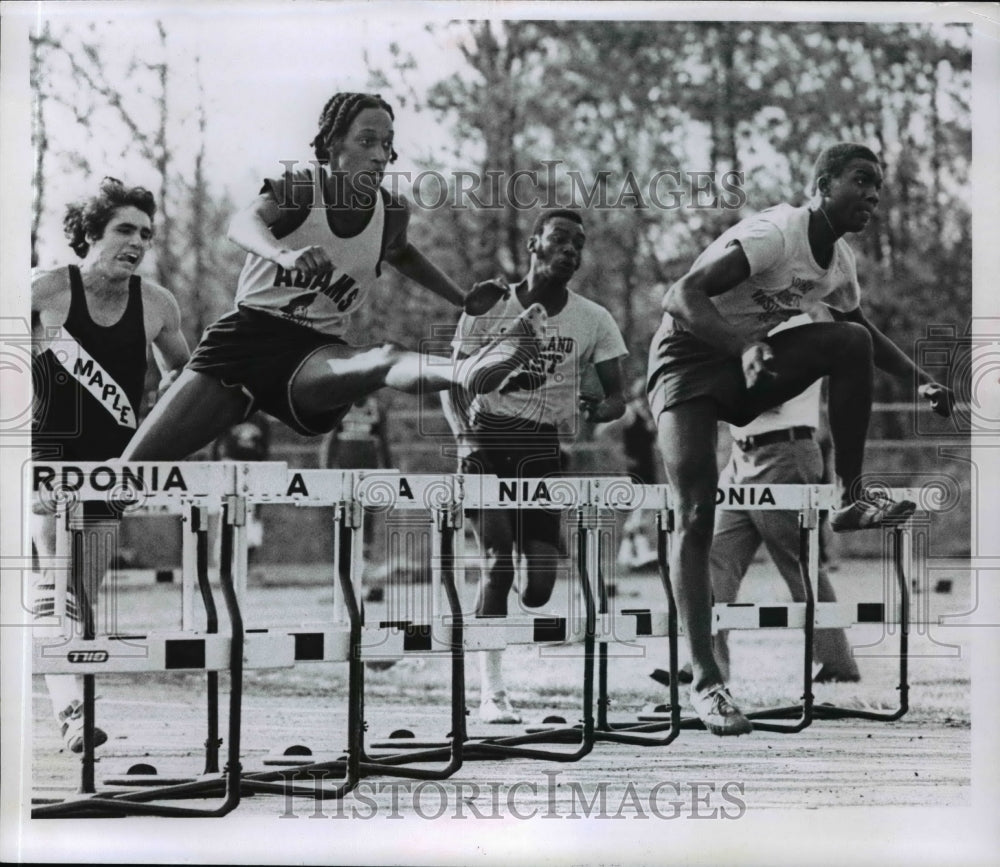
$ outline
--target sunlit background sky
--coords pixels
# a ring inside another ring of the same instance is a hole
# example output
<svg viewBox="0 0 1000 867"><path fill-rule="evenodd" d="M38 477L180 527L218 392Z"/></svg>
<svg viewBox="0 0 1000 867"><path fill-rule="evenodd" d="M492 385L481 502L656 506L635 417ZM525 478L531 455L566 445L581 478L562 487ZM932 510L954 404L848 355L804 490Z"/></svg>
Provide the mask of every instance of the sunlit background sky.
<svg viewBox="0 0 1000 867"><path fill-rule="evenodd" d="M418 67L407 77L415 90L461 66L461 58L443 35L432 36L425 31L426 9L422 4L401 4L391 19L371 15L371 4L223 4L120 7L116 4L83 8L75 4L39 3L40 13L58 29L68 21L82 35L94 26L93 38L123 63L134 47L149 43L151 61L161 58L154 21L161 20L166 27L166 57L172 72L167 89L172 122L168 137L179 167L193 158L196 143L192 126L202 89L206 114L205 151L207 174L214 192L229 192L236 202L250 201L262 178L280 171L279 159L310 159L308 144L316 132L319 113L326 100L338 90L365 90L370 78L365 54L374 66L391 64L391 44L418 55L435 57L435 63ZM51 166L59 182L47 190L46 213L39 245L43 260L63 256L60 217L66 202L92 192L93 181ZM413 158L432 155L445 142L442 128L403 108L397 111L397 170L417 171ZM160 181L147 160L133 150L106 170L129 181L156 189ZM73 121L70 113L56 109L48 115L55 120L53 135L65 138ZM151 130L158 120L149 105L144 121ZM124 68L110 73L124 85L130 77ZM68 69L51 69L46 74L67 77Z"/></svg>

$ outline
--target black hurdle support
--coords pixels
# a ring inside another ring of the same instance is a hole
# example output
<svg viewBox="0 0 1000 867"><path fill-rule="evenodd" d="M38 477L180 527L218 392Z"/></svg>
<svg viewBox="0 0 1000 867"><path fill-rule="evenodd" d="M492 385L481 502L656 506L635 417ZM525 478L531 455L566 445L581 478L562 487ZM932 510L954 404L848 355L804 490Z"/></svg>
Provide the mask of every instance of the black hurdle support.
<svg viewBox="0 0 1000 867"><path fill-rule="evenodd" d="M82 638L86 641L93 641L97 634L90 588L86 579L86 563L87 547L84 540L88 530L83 503L78 503L80 518L84 523L84 527L71 527L71 583L82 628ZM83 750L81 758L80 794L95 794L95 747L94 740L96 707L95 702L95 675L87 674L82 677L83 695ZM66 519L70 522L70 511L66 512Z"/></svg>
<svg viewBox="0 0 1000 867"><path fill-rule="evenodd" d="M835 706L825 703L815 706L815 716L824 719L837 719L854 718L875 721L895 721L907 714L909 689L908 680L908 639L910 627L910 591L903 565L903 544L904 534L902 526L892 527L893 562L897 589L899 596L899 683L897 688L899 692L899 703L894 711L881 712Z"/></svg>
<svg viewBox="0 0 1000 867"><path fill-rule="evenodd" d="M818 535L818 511L811 508L799 512L799 564L800 576L805 592L805 621L803 629L803 691L800 705L750 711L745 714L752 722L755 730L783 733L797 733L809 726L815 717L814 696L812 690L813 646L815 627L815 594L811 577L810 560L811 546L814 542L814 533ZM769 721L799 717L795 722L785 725Z"/></svg>
<svg viewBox="0 0 1000 867"><path fill-rule="evenodd" d="M457 771L464 763L467 737L466 724L464 661L464 617L455 580L455 542L457 533L461 531L463 519L461 503L435 509L435 530L439 534L441 581L447 599L450 623L449 641L451 665L451 730L448 735L449 745L445 750L439 747L412 750L375 758L362 751L362 770L365 776L382 774L389 776L426 780L438 780L447 778ZM415 762L445 761L444 767L426 768L412 767Z"/></svg>
<svg viewBox="0 0 1000 867"><path fill-rule="evenodd" d="M285 798L300 797L321 801L341 799L356 787L362 776L364 707L363 611L355 590L354 582L355 546L360 542L363 513L360 505L354 499L336 504L334 519L334 570L348 615L349 629L347 747L345 758L320 762L274 771L253 772L244 775L241 784L245 792L283 794ZM333 785L326 785L326 777L333 772L343 777ZM342 568L342 560L346 557L350 568ZM311 778L311 783L305 783L303 778Z"/></svg>
<svg viewBox="0 0 1000 867"><path fill-rule="evenodd" d="M591 534L597 527L597 508L589 505L577 509L576 519L577 539L577 570L584 603L585 617L581 722L576 725L549 729L512 736L493 736L475 739L466 744L465 755L466 760L492 760L512 758L527 758L568 763L577 761L592 752L596 739L594 708L594 685L596 638L596 606L589 553ZM577 749L570 751L539 749L528 746L541 743L578 743Z"/></svg>
<svg viewBox="0 0 1000 867"><path fill-rule="evenodd" d="M658 568L668 607L668 665L670 677L669 688L670 721L648 723L630 722L609 722L607 713L610 702L608 691L608 666L607 643L601 642L599 648L598 686L598 712L595 737L599 741L645 746L667 746L676 739L681 729L679 698L677 654L678 636L677 610L670 577L669 556L669 535L673 529L673 512L670 508L657 511L657 550ZM607 607L607 594L602 575L600 575L601 611L605 614ZM655 736L660 732L665 732L665 736Z"/></svg>
<svg viewBox="0 0 1000 867"><path fill-rule="evenodd" d="M240 748L244 629L242 616L233 581L233 562L234 526L245 521L245 501L240 497L227 496L222 510L220 579L231 628L229 667L231 677L229 706L227 763L223 776L141 791L116 792L71 800L32 808L32 818L79 818L118 817L133 815L197 818L208 818L224 816L236 808L240 800ZM151 802L174 799L219 797L220 786L223 791L223 802L214 808L191 808Z"/></svg>
<svg viewBox="0 0 1000 867"><path fill-rule="evenodd" d="M439 533L441 578L450 613L451 703L451 729L448 746L409 750L378 757L371 756L365 747L364 694L365 671L361 643L361 628L364 624L364 606L358 601L353 582L341 569L342 587L352 626L352 646L350 663L348 723L350 744L347 759L313 763L282 771L257 773L248 776L255 791L276 791L271 781L281 778L289 782L305 775L334 772L347 775L345 783L333 788L317 785L289 787L287 783L279 790L284 794L323 800L340 798L356 786L359 778L378 775L423 780L438 780L448 778L461 767L465 758L466 742L464 659L464 617L455 580L455 539L462 526L462 510L460 502L435 510L435 529ZM360 534L352 531L361 525L360 507L348 503L340 532L351 531L343 546L336 549L353 561L353 547L360 541ZM419 767L415 765L443 761L443 766L435 768ZM352 505L358 510L355 522L350 519ZM357 622L357 641L353 641L355 617Z"/></svg>
<svg viewBox="0 0 1000 867"><path fill-rule="evenodd" d="M185 517L190 521L189 533L194 534L196 542L196 571L199 590L206 613L206 633L215 635L218 631L218 614L208 575L208 533L203 508L193 505ZM209 670L206 677L207 707L207 731L205 745L205 774L219 773L219 747L222 741L219 737L218 672Z"/></svg>
<svg viewBox="0 0 1000 867"><path fill-rule="evenodd" d="M596 633L596 603L591 582L588 552L591 530L595 523L595 509L588 507L578 509L576 518L578 575L585 608L582 717L581 724L521 734L468 738L466 734L464 699L464 674L461 684L462 704L453 703L451 740L447 746L409 750L372 760L367 757L362 770L388 775L430 779L442 778L438 776L427 776L428 771L403 767L414 762L447 762L446 770L453 774L457 754L459 761L492 761L511 758L528 758L546 761L574 762L591 752L595 742L593 704ZM533 743L568 743L579 744L576 750L551 750L532 748ZM460 610L457 592L448 591L454 617ZM449 583L454 587L453 570L442 571L446 591ZM453 666L453 698L460 694L457 685L458 673ZM464 744L455 737L460 731ZM455 641L454 626L451 640ZM442 774L440 770L430 774Z"/></svg>

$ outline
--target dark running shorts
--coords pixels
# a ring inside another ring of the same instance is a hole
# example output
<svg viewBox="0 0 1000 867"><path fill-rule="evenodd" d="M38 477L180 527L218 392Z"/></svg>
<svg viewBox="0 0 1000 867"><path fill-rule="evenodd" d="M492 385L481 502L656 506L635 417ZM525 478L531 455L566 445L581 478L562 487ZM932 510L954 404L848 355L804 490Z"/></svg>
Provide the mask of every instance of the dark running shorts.
<svg viewBox="0 0 1000 867"><path fill-rule="evenodd" d="M488 416L478 418L469 439L473 450L460 461L460 472L467 474L489 474L508 479L545 477L564 474L565 467L558 434L553 426L539 426L508 418L492 418ZM549 543L558 549L561 538L561 510L531 509L504 509L509 517L515 540L522 544L525 537Z"/></svg>
<svg viewBox="0 0 1000 867"><path fill-rule="evenodd" d="M252 400L247 415L259 408L283 422L301 435L314 436L331 431L350 408L350 403L322 413L308 414L299 411L292 405L291 388L293 378L312 355L328 345L349 345L341 338L322 334L310 328L285 321L275 316L248 308L240 308L221 318L205 331L187 366L191 370L210 376L226 385L241 388Z"/></svg>
<svg viewBox="0 0 1000 867"><path fill-rule="evenodd" d="M741 360L723 353L686 331L675 330L653 343L650 348L647 384L647 393L653 418L658 419L661 413L673 406L698 397L711 397L718 406L719 419L737 425L747 424L756 415L748 414L747 392Z"/></svg>

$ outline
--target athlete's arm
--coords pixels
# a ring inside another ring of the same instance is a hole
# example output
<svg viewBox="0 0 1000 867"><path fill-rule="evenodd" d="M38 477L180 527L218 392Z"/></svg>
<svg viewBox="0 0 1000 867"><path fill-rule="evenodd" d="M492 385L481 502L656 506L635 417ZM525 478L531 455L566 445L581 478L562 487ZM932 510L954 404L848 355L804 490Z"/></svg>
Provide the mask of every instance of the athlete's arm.
<svg viewBox="0 0 1000 867"><path fill-rule="evenodd" d="M619 418L624 415L626 407L624 397L624 379L621 363L621 356L600 362L595 364L595 371L604 392L604 399L597 401L581 397L581 408L590 422L608 422Z"/></svg>
<svg viewBox="0 0 1000 867"><path fill-rule="evenodd" d="M277 264L287 270L297 269L308 279L331 271L332 265L324 249L319 246L311 246L296 250L287 249L273 234L270 227L277 222L281 214L277 201L270 193L262 193L248 206L235 214L230 223L227 238L245 250Z"/></svg>
<svg viewBox="0 0 1000 867"><path fill-rule="evenodd" d="M160 395L177 377L190 357L190 350L181 328L181 320L180 309L174 296L167 290L162 287L144 282L144 288L148 288L150 297L159 313L159 328L152 340L156 360L161 373L161 379L157 390Z"/></svg>
<svg viewBox="0 0 1000 867"><path fill-rule="evenodd" d="M889 338L866 317L860 307L845 313L828 308L836 320L856 323L866 328L871 336L873 344L873 359L876 367L894 376L911 381L916 380L920 395L928 400L935 412L946 417L949 416L954 400L954 396L949 388L938 383L927 373L916 364Z"/></svg>
<svg viewBox="0 0 1000 867"><path fill-rule="evenodd" d="M385 260L403 275L458 307L463 305L464 295L456 283L421 253L407 238L407 227L409 219L409 208L405 198L399 197L399 207L386 212L387 221L392 214L393 225L386 228L391 233L385 251Z"/></svg>
<svg viewBox="0 0 1000 867"><path fill-rule="evenodd" d="M47 343L44 332L44 328L56 328L64 323L69 310L70 294L65 268L51 271L33 271L31 281L31 308L32 352L37 355L46 349Z"/></svg>
<svg viewBox="0 0 1000 867"><path fill-rule="evenodd" d="M686 329L697 337L727 354L738 357L752 344L723 318L709 299L733 289L750 276L750 265L742 246L735 244L726 249L722 254L699 265L670 287L662 299L662 308Z"/></svg>
<svg viewBox="0 0 1000 867"><path fill-rule="evenodd" d="M63 319L68 313L70 298L69 286L65 268L45 271L33 271L31 279L31 314L51 313L61 314Z"/></svg>

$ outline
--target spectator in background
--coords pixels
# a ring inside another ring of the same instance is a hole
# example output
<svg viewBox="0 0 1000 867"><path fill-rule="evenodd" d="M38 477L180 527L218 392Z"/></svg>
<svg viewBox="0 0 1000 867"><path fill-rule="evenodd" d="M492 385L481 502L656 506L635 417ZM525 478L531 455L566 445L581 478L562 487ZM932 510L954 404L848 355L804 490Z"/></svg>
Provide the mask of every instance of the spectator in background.
<svg viewBox="0 0 1000 867"><path fill-rule="evenodd" d="M322 468L357 469L382 469L390 467L392 463L385 421L385 416L380 403L374 395L368 395L355 402L333 430L321 441L319 463ZM372 520L366 516L363 531L363 540L366 561L371 561L370 552L375 539L375 530ZM348 536L341 536L340 565L342 571L349 567L346 548Z"/></svg>
<svg viewBox="0 0 1000 867"><path fill-rule="evenodd" d="M326 468L332 467L365 469L386 468L392 465L391 457L385 422L385 416L379 401L374 395L368 395L355 402L333 430L323 440L320 447L320 466Z"/></svg>

